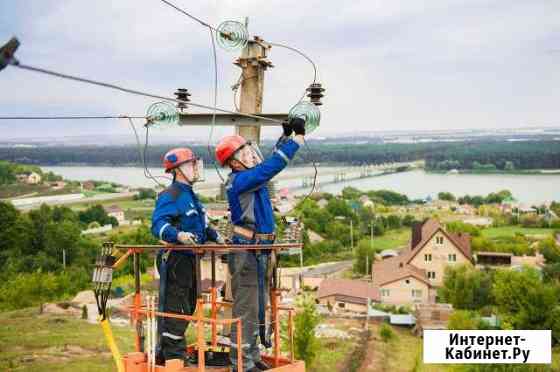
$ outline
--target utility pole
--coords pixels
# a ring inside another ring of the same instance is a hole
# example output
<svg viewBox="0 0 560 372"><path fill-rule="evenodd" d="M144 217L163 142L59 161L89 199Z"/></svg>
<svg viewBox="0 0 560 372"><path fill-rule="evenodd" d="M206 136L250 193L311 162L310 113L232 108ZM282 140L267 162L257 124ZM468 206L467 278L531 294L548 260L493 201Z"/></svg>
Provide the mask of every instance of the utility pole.
<svg viewBox="0 0 560 372"><path fill-rule="evenodd" d="M273 67L272 63L267 59L267 51L271 47L256 35L253 40L249 40L247 45L243 50L240 57L233 63L242 69L242 74L239 109L241 113L256 114L262 113L262 109L264 85L264 73L269 67ZM258 144L260 141L260 125L251 126L249 125L236 125L236 132L247 140Z"/></svg>
<svg viewBox="0 0 560 372"><path fill-rule="evenodd" d="M354 252L354 247L353 230L353 221L350 217L350 230L351 246L351 251Z"/></svg>
<svg viewBox="0 0 560 372"><path fill-rule="evenodd" d="M370 249L372 253L374 252L373 247L374 228L374 227L373 223L370 223ZM369 275L369 252L366 256L366 275ZM374 259L374 257L373 256L372 259L372 263Z"/></svg>

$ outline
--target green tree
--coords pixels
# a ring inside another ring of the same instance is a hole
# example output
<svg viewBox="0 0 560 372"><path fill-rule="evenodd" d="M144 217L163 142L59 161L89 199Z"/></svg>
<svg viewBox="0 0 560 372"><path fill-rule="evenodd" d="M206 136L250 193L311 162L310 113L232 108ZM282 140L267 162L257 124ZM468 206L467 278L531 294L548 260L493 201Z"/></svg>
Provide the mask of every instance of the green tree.
<svg viewBox="0 0 560 372"><path fill-rule="evenodd" d="M155 191L153 189L149 188L141 188L138 190L138 194L134 196L135 201L136 200L151 199L156 199L157 195Z"/></svg>
<svg viewBox="0 0 560 372"><path fill-rule="evenodd" d="M455 309L476 310L493 303L492 292L492 285L493 279L492 272L476 270L469 266L461 265L459 266L448 266L445 270L443 285L439 290L439 294L443 302L447 302L452 304Z"/></svg>
<svg viewBox="0 0 560 372"><path fill-rule="evenodd" d="M559 287L553 285L547 284L542 281L538 271L530 268L525 268L520 271L504 270L497 271L495 277L492 289L492 293L499 311L500 315L516 329L544 329L552 323L551 314L557 315L559 313L550 311L558 306ZM554 334L555 339L560 337L560 334Z"/></svg>
<svg viewBox="0 0 560 372"><path fill-rule="evenodd" d="M344 246L349 246L351 242L350 233L350 225L337 220L337 221L331 223L326 231L327 237L332 240L337 240L341 242Z"/></svg>
<svg viewBox="0 0 560 372"><path fill-rule="evenodd" d="M439 193L438 194L438 198L439 200L454 201L456 200L455 196L451 193L449 192L441 192Z"/></svg>
<svg viewBox="0 0 560 372"><path fill-rule="evenodd" d="M560 202L554 201L552 203L551 201L550 209L558 216L560 216Z"/></svg>
<svg viewBox="0 0 560 372"><path fill-rule="evenodd" d="M299 298L297 302L297 312L294 319L295 328L294 339L294 343L295 355L297 359L304 360L308 366L312 365L316 357L320 347L318 340L315 334L315 330L320 322L320 317L316 310L314 301L312 297L307 295L304 295Z"/></svg>
<svg viewBox="0 0 560 372"><path fill-rule="evenodd" d="M67 207L63 206L55 206L52 211L52 217L54 222L62 222L64 221L79 222L77 214L71 209Z"/></svg>
<svg viewBox="0 0 560 372"><path fill-rule="evenodd" d="M356 188L350 186L346 186L342 191L342 195L343 199L348 200L355 200L359 198L359 197L364 193Z"/></svg>
<svg viewBox="0 0 560 372"><path fill-rule="evenodd" d="M63 258L63 250L66 255L66 264L70 266L77 257L81 235L81 231L78 225L70 221L64 221L60 223L50 223L47 228L45 234L45 241L44 252L47 259L46 262L50 265L44 264L39 265L44 269L51 271L59 270L62 266Z"/></svg>
<svg viewBox="0 0 560 372"><path fill-rule="evenodd" d="M16 176L12 166L11 163L4 161L0 161L0 185L4 185L11 184L16 182Z"/></svg>
<svg viewBox="0 0 560 372"><path fill-rule="evenodd" d="M94 205L83 211L79 212L78 217L83 224L87 226L92 222L97 221L99 224L104 225L110 224L114 226L118 226L118 221L114 217L110 217L101 205Z"/></svg>
<svg viewBox="0 0 560 372"><path fill-rule="evenodd" d="M352 216L353 212L351 208L345 200L338 198L334 198L329 200L326 208L329 213L333 216L337 216L350 217Z"/></svg>
<svg viewBox="0 0 560 372"><path fill-rule="evenodd" d="M547 263L560 263L560 247L556 243L554 237L549 237L539 242L539 250L543 255Z"/></svg>
<svg viewBox="0 0 560 372"><path fill-rule="evenodd" d="M446 227L447 231L455 233L467 233L471 235L471 237L477 237L481 235L480 228L477 227L473 225L465 223L461 221L453 221L448 223L447 222Z"/></svg>
<svg viewBox="0 0 560 372"><path fill-rule="evenodd" d="M26 229L28 225L25 218L20 215L20 214L12 204L4 202L0 202L0 266L5 275L8 264L10 260L18 260L22 255L26 247L30 244L29 233ZM14 261L10 264L13 265ZM0 278L3 276L1 273Z"/></svg>
<svg viewBox="0 0 560 372"><path fill-rule="evenodd" d="M368 239L364 239L359 241L358 245L355 249L353 269L354 272L362 274L366 274L366 268L368 273L371 272L371 266L375 259L375 248L371 246L371 241Z"/></svg>
<svg viewBox="0 0 560 372"><path fill-rule="evenodd" d="M378 199L382 200L385 204L390 205L405 205L410 203L410 201L406 195L402 194L389 190L379 190L375 191L371 191L366 194L373 200Z"/></svg>

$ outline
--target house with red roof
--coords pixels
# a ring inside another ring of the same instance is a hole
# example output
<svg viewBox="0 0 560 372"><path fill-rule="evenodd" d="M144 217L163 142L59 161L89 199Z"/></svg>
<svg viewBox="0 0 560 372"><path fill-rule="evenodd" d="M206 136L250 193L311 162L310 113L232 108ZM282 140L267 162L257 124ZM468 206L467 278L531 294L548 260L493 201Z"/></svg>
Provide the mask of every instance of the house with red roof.
<svg viewBox="0 0 560 372"><path fill-rule="evenodd" d="M446 267L456 265L474 265L473 257L471 252L470 235L462 233L458 234L447 232L441 224L435 219L429 219L424 222L413 226L410 246L402 251L396 256L372 263L372 277L373 285L378 289L381 303L400 305L407 305L417 303L434 303L436 298L437 287L442 285Z"/></svg>

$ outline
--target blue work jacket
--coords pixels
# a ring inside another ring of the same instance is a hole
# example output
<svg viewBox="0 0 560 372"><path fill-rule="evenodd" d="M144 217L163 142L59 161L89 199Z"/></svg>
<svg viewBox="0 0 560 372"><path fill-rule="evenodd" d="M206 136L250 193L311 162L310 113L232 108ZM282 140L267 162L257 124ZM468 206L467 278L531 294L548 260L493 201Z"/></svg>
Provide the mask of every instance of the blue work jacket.
<svg viewBox="0 0 560 372"><path fill-rule="evenodd" d="M204 244L207 240L216 241L218 234L213 228L209 227L205 209L192 189L192 186L178 182L173 182L168 188L159 194L152 216L152 225L151 230L153 235L159 239L169 243L175 244L179 243L177 236L180 231L189 232L195 235L198 244ZM190 252L184 251L180 253L190 254Z"/></svg>
<svg viewBox="0 0 560 372"><path fill-rule="evenodd" d="M268 182L288 165L289 160L292 160L300 146L290 138L285 138L279 142L273 154L263 162L250 169L239 171L233 171L229 176L226 185L226 191L231 214L231 220L234 225L241 226L249 228L258 233L264 233L266 234L275 232L275 223L272 206L267 185Z"/></svg>

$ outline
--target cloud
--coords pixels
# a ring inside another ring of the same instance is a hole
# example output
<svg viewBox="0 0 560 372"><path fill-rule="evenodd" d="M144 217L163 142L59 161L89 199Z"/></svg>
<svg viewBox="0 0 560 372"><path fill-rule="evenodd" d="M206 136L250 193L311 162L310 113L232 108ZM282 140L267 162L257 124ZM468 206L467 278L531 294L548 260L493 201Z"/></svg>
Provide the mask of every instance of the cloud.
<svg viewBox="0 0 560 372"><path fill-rule="evenodd" d="M557 52L560 39L560 5L557 1L485 0L414 0L337 2L312 0L256 1L252 0L190 1L175 0L176 4L214 25L227 19L242 20L248 15L250 32L269 40L297 47L313 58L319 67L320 80L327 89L322 110L322 126L316 135L373 130L509 127L555 123L560 111L556 102L560 93L560 75L556 72L560 56ZM208 30L157 0L118 1L102 0L94 2L49 0L33 2L34 6L13 1L0 3L0 40L7 40L13 33L21 37L22 45L18 55L22 62L168 95L181 86L193 92L193 101L209 105L213 102L212 55ZM151 100L8 68L0 73L0 111L2 115L17 114L144 113ZM296 102L312 79L312 69L304 59L288 50L272 48L270 57L275 66L266 73L264 111L285 112ZM219 106L231 109L233 105L231 86L239 75L239 68L231 64L237 54L218 50L219 80ZM1 127L15 128L9 135L31 137L37 135L37 123L2 123ZM126 124L88 123L87 133L127 133ZM82 123L58 123L48 132L56 137L87 130ZM200 128L182 135L204 138L209 132ZM222 129L215 136L232 130Z"/></svg>

